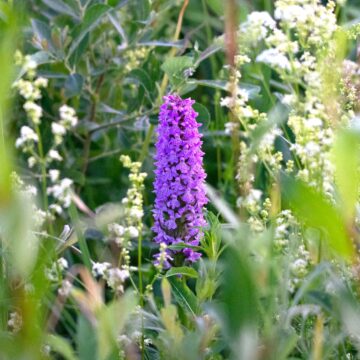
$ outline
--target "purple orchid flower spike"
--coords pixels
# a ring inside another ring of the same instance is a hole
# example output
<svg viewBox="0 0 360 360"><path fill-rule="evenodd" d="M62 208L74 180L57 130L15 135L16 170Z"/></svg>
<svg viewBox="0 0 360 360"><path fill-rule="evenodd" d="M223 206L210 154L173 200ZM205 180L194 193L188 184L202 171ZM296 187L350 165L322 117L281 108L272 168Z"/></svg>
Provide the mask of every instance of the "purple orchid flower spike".
<svg viewBox="0 0 360 360"><path fill-rule="evenodd" d="M205 226L206 222L204 218L203 209L207 202L204 183L206 176L203 166L203 157L201 135L197 129L201 126L196 120L197 114L192 107L194 100L190 99L182 99L176 94L164 96L164 102L160 108L158 134L156 145L155 163L156 167L155 174L154 191L156 196L154 210L154 225L152 229L155 233L155 242L170 245L181 243L197 246L203 235L201 228ZM189 247L181 250L168 250L169 258L180 259L190 262L196 262L202 255ZM156 260L159 255L155 255Z"/></svg>

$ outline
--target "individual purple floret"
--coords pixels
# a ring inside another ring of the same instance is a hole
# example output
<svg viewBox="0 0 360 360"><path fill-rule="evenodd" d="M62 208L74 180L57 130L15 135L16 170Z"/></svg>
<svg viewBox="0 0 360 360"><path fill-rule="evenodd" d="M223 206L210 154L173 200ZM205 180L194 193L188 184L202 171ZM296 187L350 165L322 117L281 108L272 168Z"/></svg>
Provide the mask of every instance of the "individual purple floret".
<svg viewBox="0 0 360 360"><path fill-rule="evenodd" d="M160 109L158 130L157 135L155 162L156 167L155 174L154 191L156 196L154 210L154 225L152 229L156 234L154 241L160 244L172 245L183 242L194 246L198 245L203 234L201 227L206 225L202 209L207 202L204 185L205 173L202 159L204 154L201 150L202 140L198 129L201 125L196 120L197 114L192 107L195 102L191 99L182 99L177 95L173 94L164 97L164 102ZM185 259L190 262L195 262L202 255L189 247L182 250L170 250L175 263ZM155 255L156 260L159 255Z"/></svg>

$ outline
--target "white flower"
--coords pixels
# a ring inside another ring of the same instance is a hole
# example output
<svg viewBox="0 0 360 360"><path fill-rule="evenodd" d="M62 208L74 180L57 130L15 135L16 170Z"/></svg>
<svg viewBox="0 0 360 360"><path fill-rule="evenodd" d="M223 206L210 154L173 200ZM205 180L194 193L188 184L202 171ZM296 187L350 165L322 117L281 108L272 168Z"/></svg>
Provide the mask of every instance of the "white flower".
<svg viewBox="0 0 360 360"><path fill-rule="evenodd" d="M41 98L41 94L38 88L34 87L34 86L31 82L26 80L21 79L14 83L14 87L16 87L23 98L27 100L36 100Z"/></svg>
<svg viewBox="0 0 360 360"><path fill-rule="evenodd" d="M106 272L111 266L111 264L107 262L102 263L96 262L97 263L93 263L92 268L92 272L93 276L98 277L96 276L104 277L104 276Z"/></svg>
<svg viewBox="0 0 360 360"><path fill-rule="evenodd" d="M58 290L59 295L63 297L65 297L69 296L72 288L72 284L68 279L64 280L61 286Z"/></svg>
<svg viewBox="0 0 360 360"><path fill-rule="evenodd" d="M291 269L295 276L300 277L304 277L302 276L306 275L307 262L303 259L299 258L298 260L297 258L291 266Z"/></svg>
<svg viewBox="0 0 360 360"><path fill-rule="evenodd" d="M121 225L114 223L113 224L109 224L108 227L109 232L111 232L116 236L120 236L120 237L124 235L125 233L125 228Z"/></svg>
<svg viewBox="0 0 360 360"><path fill-rule="evenodd" d="M30 156L27 161L28 163L29 168L32 168L37 162L36 158L34 156Z"/></svg>
<svg viewBox="0 0 360 360"><path fill-rule="evenodd" d="M60 116L61 119L65 127L74 127L76 126L78 121L75 110L73 108L66 105L62 105L59 110Z"/></svg>
<svg viewBox="0 0 360 360"><path fill-rule="evenodd" d="M144 213L143 215L143 210L140 208L136 208L134 207L130 209L129 214L132 217L139 220L143 217Z"/></svg>
<svg viewBox="0 0 360 360"><path fill-rule="evenodd" d="M20 136L16 141L15 146L18 148L22 146L26 143L38 142L38 136L30 127L26 126L22 126L20 130Z"/></svg>
<svg viewBox="0 0 360 360"><path fill-rule="evenodd" d="M225 124L225 133L229 135L240 126L238 125L240 124L232 122L228 122L226 123Z"/></svg>
<svg viewBox="0 0 360 360"><path fill-rule="evenodd" d="M312 117L306 120L305 119L305 123L306 127L311 128L315 128L322 127L323 123L323 122L320 118Z"/></svg>
<svg viewBox="0 0 360 360"><path fill-rule="evenodd" d="M26 101L23 107L25 111L26 111L28 115L35 124L39 124L42 116L42 108L38 105L32 101Z"/></svg>
<svg viewBox="0 0 360 360"><path fill-rule="evenodd" d="M19 332L21 330L23 322L22 319L21 315L17 312L16 311L10 313L10 318L7 323L12 332L15 333Z"/></svg>
<svg viewBox="0 0 360 360"><path fill-rule="evenodd" d="M34 83L36 85L34 86L46 88L48 85L48 79L41 77L40 77L36 79Z"/></svg>
<svg viewBox="0 0 360 360"><path fill-rule="evenodd" d="M53 196L61 202L65 208L69 208L71 201L71 187L73 183L72 179L65 178L60 181L60 183L48 188L47 191L48 194Z"/></svg>
<svg viewBox="0 0 360 360"><path fill-rule="evenodd" d="M56 135L62 136L66 134L66 130L64 126L55 122L54 121L51 125L52 132L55 136Z"/></svg>
<svg viewBox="0 0 360 360"><path fill-rule="evenodd" d="M321 149L319 145L320 144L315 143L314 141L310 141L310 142L306 144L304 149L308 156L313 156L319 153Z"/></svg>
<svg viewBox="0 0 360 360"><path fill-rule="evenodd" d="M285 70L290 70L291 66L289 61L287 57L283 54L279 52L280 51L275 48L270 48L272 49L267 49L257 56L256 59L257 62L261 62L273 67Z"/></svg>
<svg viewBox="0 0 360 360"><path fill-rule="evenodd" d="M49 207L49 209L55 213L60 214L58 215L62 214L63 210L61 206L57 204L51 204Z"/></svg>
<svg viewBox="0 0 360 360"><path fill-rule="evenodd" d="M64 258L62 257L57 260L57 264L59 268L61 271L67 269L68 267L68 261Z"/></svg>
<svg viewBox="0 0 360 360"><path fill-rule="evenodd" d="M52 160L58 161L62 161L63 159L57 150L51 149L48 154L49 158Z"/></svg>
<svg viewBox="0 0 360 360"><path fill-rule="evenodd" d="M127 270L122 270L118 268L112 268L107 271L107 282L109 286L110 287L115 290L121 292L123 292L123 283L130 275L129 271Z"/></svg>
<svg viewBox="0 0 360 360"><path fill-rule="evenodd" d="M281 102L285 105L286 105L290 106L294 104L296 100L296 97L292 94L287 94L282 97Z"/></svg>
<svg viewBox="0 0 360 360"><path fill-rule="evenodd" d="M230 108L234 106L235 102L233 98L234 97L224 97L226 98L221 98L220 100L220 104L221 106Z"/></svg>
<svg viewBox="0 0 360 360"><path fill-rule="evenodd" d="M127 231L130 237L134 238L139 236L139 231L136 227L132 226L129 226L127 229Z"/></svg>
<svg viewBox="0 0 360 360"><path fill-rule="evenodd" d="M253 12L248 15L246 22L242 24L240 28L241 32L248 36L250 40L251 39L258 41L265 39L268 34L269 30L275 29L276 23L272 18L268 12L262 11L264 12Z"/></svg>
<svg viewBox="0 0 360 360"><path fill-rule="evenodd" d="M56 169L50 169L49 171L49 175L52 182L56 182L59 178L60 174L60 171Z"/></svg>

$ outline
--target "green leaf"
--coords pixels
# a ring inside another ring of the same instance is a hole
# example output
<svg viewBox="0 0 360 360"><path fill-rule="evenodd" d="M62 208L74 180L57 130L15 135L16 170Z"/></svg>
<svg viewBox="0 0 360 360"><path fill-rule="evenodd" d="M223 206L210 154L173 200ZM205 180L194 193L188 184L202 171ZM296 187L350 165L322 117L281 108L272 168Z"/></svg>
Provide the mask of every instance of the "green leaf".
<svg viewBox="0 0 360 360"><path fill-rule="evenodd" d="M210 113L209 112L206 107L201 104L197 103L196 102L193 106L193 108L198 114L197 121L204 125L203 126L207 128L210 123L211 119Z"/></svg>
<svg viewBox="0 0 360 360"><path fill-rule="evenodd" d="M77 358L71 346L67 340L59 336L55 335L49 335L46 340L46 343L50 346L52 351L62 356L64 359L69 360L76 360Z"/></svg>
<svg viewBox="0 0 360 360"><path fill-rule="evenodd" d="M255 270L250 262L250 258L249 253L244 244L240 243L229 247L225 250L225 254L224 271L222 276L221 309L221 313L224 319L225 329L227 336L234 340L238 339L240 333L246 331L247 328L255 325L258 317L258 295L254 276Z"/></svg>
<svg viewBox="0 0 360 360"><path fill-rule="evenodd" d="M149 98L151 99L155 99L157 94L155 84L148 74L147 72L142 69L138 68L131 71L128 75L128 77L136 80L136 82L140 84L148 94Z"/></svg>
<svg viewBox="0 0 360 360"><path fill-rule="evenodd" d="M134 296L132 293L127 293L119 299L102 308L98 315L98 323L97 332L99 348L98 360L106 360L116 351L118 351L118 337L122 330L127 320L134 309L136 304Z"/></svg>
<svg viewBox="0 0 360 360"><path fill-rule="evenodd" d="M199 315L200 309L196 296L182 280L175 277L169 277L169 281L172 287L174 296L179 305L180 305L185 309L191 312L193 316Z"/></svg>
<svg viewBox="0 0 360 360"><path fill-rule="evenodd" d="M223 46L217 45L211 45L201 53L195 63L195 66L197 66L203 61L219 51L223 49Z"/></svg>
<svg viewBox="0 0 360 360"><path fill-rule="evenodd" d="M192 268L184 266L185 267L174 267L167 271L166 276L167 277L182 275L193 278L197 278L198 276L198 274L196 270Z"/></svg>
<svg viewBox="0 0 360 360"><path fill-rule="evenodd" d="M181 56L177 57L171 57L167 58L161 67L164 72L168 75L170 81L173 85L177 85L181 83L184 79L184 70L185 70L193 66L193 58L188 56Z"/></svg>
<svg viewBox="0 0 360 360"><path fill-rule="evenodd" d="M200 80L190 79L189 83L213 88L225 91L228 91L228 82L223 80ZM240 83L239 89L246 90L247 94L250 99L255 98L259 94L261 89L259 86L251 84L244 83Z"/></svg>
<svg viewBox="0 0 360 360"><path fill-rule="evenodd" d="M97 360L97 340L95 330L89 321L81 314L78 319L77 328L77 347L80 360Z"/></svg>
<svg viewBox="0 0 360 360"><path fill-rule="evenodd" d="M54 49L54 45L52 39L50 26L47 24L41 21L36 19L32 19L31 22L33 30L34 33L43 45L47 44L46 45L45 47L47 47L52 50Z"/></svg>
<svg viewBox="0 0 360 360"><path fill-rule="evenodd" d="M175 42L174 41L160 40L155 40L153 41L142 41L137 44L140 46L161 47L171 47L180 48L184 47L184 43L185 44L183 40L179 40Z"/></svg>
<svg viewBox="0 0 360 360"><path fill-rule="evenodd" d="M78 18L77 14L76 13L72 7L71 7L63 1L61 0L42 0L43 2L44 3L52 9L62 14L70 16L76 19Z"/></svg>
<svg viewBox="0 0 360 360"><path fill-rule="evenodd" d="M81 42L90 31L95 28L104 16L112 9L110 6L103 4L95 4L88 8L85 13L82 23L81 28L79 33L72 43L68 52L68 57L70 57L77 48Z"/></svg>
<svg viewBox="0 0 360 360"><path fill-rule="evenodd" d="M285 175L283 175L281 179L282 189L282 194L289 204L289 205L297 215L307 226L322 229L325 234L329 246L339 254L348 259L353 253L353 247L351 241L347 235L346 229L342 220L341 216L335 207L320 194L301 181L297 180Z"/></svg>
<svg viewBox="0 0 360 360"><path fill-rule="evenodd" d="M353 131L346 130L339 132L334 143L333 152L333 159L335 167L335 178L341 198L343 214L345 219L350 222L352 221L355 213L355 207L359 193L360 183L359 164L360 166L360 134Z"/></svg>
<svg viewBox="0 0 360 360"><path fill-rule="evenodd" d="M207 0L207 3L208 5L217 15L222 16L224 15L224 10L225 12L224 6L224 2L221 0Z"/></svg>
<svg viewBox="0 0 360 360"><path fill-rule="evenodd" d="M83 78L80 74L74 73L76 74L70 74L67 78L64 85L65 91L65 96L69 98L79 95L81 92L83 84Z"/></svg>

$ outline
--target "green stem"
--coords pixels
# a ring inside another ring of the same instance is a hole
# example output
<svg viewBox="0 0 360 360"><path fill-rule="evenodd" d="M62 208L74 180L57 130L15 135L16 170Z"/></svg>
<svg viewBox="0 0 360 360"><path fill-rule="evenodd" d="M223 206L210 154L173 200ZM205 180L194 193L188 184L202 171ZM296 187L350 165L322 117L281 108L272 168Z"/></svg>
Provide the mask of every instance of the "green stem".
<svg viewBox="0 0 360 360"><path fill-rule="evenodd" d="M140 232L138 244L138 274L139 280L138 289L140 297L140 305L143 310L144 304L143 283L142 270L142 236L141 232ZM144 345L145 347L144 336L144 321L143 314L141 314L141 359L144 360L145 356L145 350Z"/></svg>
<svg viewBox="0 0 360 360"><path fill-rule="evenodd" d="M35 130L37 134L38 138L38 153L40 158L41 172L42 196L43 194L43 209L46 213L48 211L48 207L47 186L47 179L46 160L44 154L43 144L42 139L41 133L38 124L35 124ZM51 220L49 220L48 225L48 229L50 233L50 234L54 234L53 227Z"/></svg>
<svg viewBox="0 0 360 360"><path fill-rule="evenodd" d="M139 160L142 164L148 152L149 147L151 142L151 140L154 130L154 125L152 124L150 124L141 150L141 151Z"/></svg>

